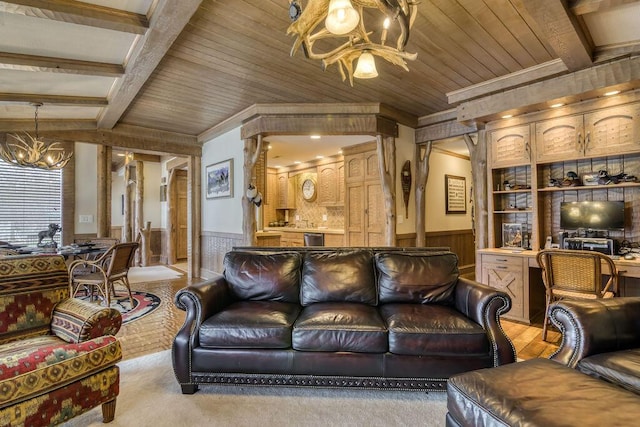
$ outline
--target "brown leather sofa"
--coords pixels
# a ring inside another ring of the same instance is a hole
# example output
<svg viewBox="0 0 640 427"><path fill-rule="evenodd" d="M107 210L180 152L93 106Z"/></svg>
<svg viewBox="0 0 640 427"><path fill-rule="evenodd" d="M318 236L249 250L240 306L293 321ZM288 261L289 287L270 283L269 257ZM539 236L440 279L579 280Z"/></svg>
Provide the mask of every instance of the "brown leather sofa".
<svg viewBox="0 0 640 427"><path fill-rule="evenodd" d="M454 376L448 383L448 412L446 421L448 426L526 425L531 426L602 425L637 425L640 418L640 297L576 301L565 300L550 305L550 319L562 331L562 340L559 350L548 359L535 359L493 369L485 369Z"/></svg>
<svg viewBox="0 0 640 427"><path fill-rule="evenodd" d="M186 312L186 320L172 344L174 371L184 393L194 393L201 384L267 385L444 390L448 378L457 373L515 362L514 347L500 327L500 315L510 309L511 302L507 294L458 276L458 256L448 251L405 251L389 249L350 248L313 250L288 248L275 251L233 250L225 255L224 273L206 282L186 287L177 293L174 303Z"/></svg>
<svg viewBox="0 0 640 427"><path fill-rule="evenodd" d="M562 331L562 342L559 349L551 359L598 379L604 380L640 395L640 297L629 297L583 301L563 301L553 304L550 308L550 319ZM637 404L640 405L640 396Z"/></svg>

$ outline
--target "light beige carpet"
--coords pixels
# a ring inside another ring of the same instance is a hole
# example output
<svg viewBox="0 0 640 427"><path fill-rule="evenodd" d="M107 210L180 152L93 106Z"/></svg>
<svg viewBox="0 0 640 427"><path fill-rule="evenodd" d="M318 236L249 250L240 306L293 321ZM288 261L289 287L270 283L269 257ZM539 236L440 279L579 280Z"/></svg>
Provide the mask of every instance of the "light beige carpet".
<svg viewBox="0 0 640 427"><path fill-rule="evenodd" d="M128 274L128 279L131 284L138 283L142 283L174 279L179 278L184 275L180 272L165 266L159 265L154 266L142 267L130 267Z"/></svg>
<svg viewBox="0 0 640 427"><path fill-rule="evenodd" d="M198 392L192 395L182 395L172 370L170 350L119 363L121 370L121 388L117 403L116 416L110 427L139 426L257 426L262 427L281 426L441 426L445 425L446 403L446 393L437 393L296 388L272 387L202 386ZM66 427L103 426L100 408L96 408L64 424Z"/></svg>

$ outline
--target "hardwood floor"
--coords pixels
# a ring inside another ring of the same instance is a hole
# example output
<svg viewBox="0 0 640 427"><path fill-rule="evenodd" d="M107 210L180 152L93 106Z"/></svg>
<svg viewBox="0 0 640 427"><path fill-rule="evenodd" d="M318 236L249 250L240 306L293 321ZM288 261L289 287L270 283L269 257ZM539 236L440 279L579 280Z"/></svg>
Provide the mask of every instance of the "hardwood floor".
<svg viewBox="0 0 640 427"><path fill-rule="evenodd" d="M161 306L151 314L123 326L117 335L121 342L123 350L123 359L129 359L164 350L171 348L172 341L177 331L181 327L185 317L185 313L175 307L173 302L176 292L190 283L184 276L178 279L136 284L132 285L133 290L150 292L159 296L162 300ZM542 326L540 321L530 326L514 322L503 320L502 324L506 333L511 339L516 349L518 358L525 359L550 356L558 347L561 337L559 333L552 328L548 332L548 343L541 340ZM201 279L196 279L193 283L197 283Z"/></svg>

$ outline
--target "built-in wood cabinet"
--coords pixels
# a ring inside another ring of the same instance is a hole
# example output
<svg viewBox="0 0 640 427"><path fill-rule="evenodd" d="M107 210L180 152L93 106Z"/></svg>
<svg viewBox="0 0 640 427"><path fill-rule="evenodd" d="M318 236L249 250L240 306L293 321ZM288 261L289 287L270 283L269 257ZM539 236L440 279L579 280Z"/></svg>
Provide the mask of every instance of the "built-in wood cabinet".
<svg viewBox="0 0 640 427"><path fill-rule="evenodd" d="M345 152L345 180L346 184L345 205L345 246L380 246L384 245L385 216L382 187L378 167L377 153L374 144L370 143L348 148Z"/></svg>
<svg viewBox="0 0 640 427"><path fill-rule="evenodd" d="M512 308L503 317L531 324L531 319L544 309L544 287L538 276L530 276L529 271L528 257L519 255L486 253L481 252L478 257L481 265L481 281L485 284L508 294L511 298Z"/></svg>
<svg viewBox="0 0 640 427"><path fill-rule="evenodd" d="M631 104L623 106L607 108L590 113L556 118L536 123L536 136L537 162L553 162L622 154L640 151L640 105Z"/></svg>
<svg viewBox="0 0 640 427"><path fill-rule="evenodd" d="M496 168L501 167L517 166L531 163L530 129L528 125L503 129L492 132L490 141L491 151L490 155L492 166Z"/></svg>
<svg viewBox="0 0 640 427"><path fill-rule="evenodd" d="M296 200L295 193L296 189L295 182L295 177L289 179L289 174L285 172L277 174L277 209L294 209L296 205Z"/></svg>
<svg viewBox="0 0 640 427"><path fill-rule="evenodd" d="M530 125L524 125L511 128L500 129L491 133L489 144L489 158L492 159L488 176L488 185L490 189L489 220L489 247L504 247L512 244L503 240L503 227L517 224L522 227L521 235L525 248L536 243L532 241L532 236L536 236L533 209L536 201L532 186L531 148L529 136L530 132Z"/></svg>
<svg viewBox="0 0 640 427"><path fill-rule="evenodd" d="M340 206L344 205L344 196L345 192L344 185L344 162L338 162L321 165L317 167L318 187L318 195L317 199L320 206Z"/></svg>
<svg viewBox="0 0 640 427"><path fill-rule="evenodd" d="M299 232L288 232L282 231L280 239L280 247L299 247L304 246L304 242L303 233Z"/></svg>

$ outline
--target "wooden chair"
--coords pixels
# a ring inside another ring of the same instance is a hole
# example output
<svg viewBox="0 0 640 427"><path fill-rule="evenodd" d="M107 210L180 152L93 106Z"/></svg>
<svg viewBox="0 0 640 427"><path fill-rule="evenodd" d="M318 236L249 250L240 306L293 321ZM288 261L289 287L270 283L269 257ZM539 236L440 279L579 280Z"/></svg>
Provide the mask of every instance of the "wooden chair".
<svg viewBox="0 0 640 427"><path fill-rule="evenodd" d="M69 264L69 280L71 297L75 297L80 289L88 289L92 296L94 289L97 290L98 296L103 298L107 306L110 306L112 292L115 296L114 285L117 283L124 285L128 292L131 307L133 307L133 300L128 279L128 273L135 251L139 245L136 241L130 243L120 243L113 246L97 259L93 260L78 260L74 261Z"/></svg>
<svg viewBox="0 0 640 427"><path fill-rule="evenodd" d="M614 262L609 256L597 252L574 250L546 249L539 252L536 259L542 270L542 277L546 292L546 303L542 339L546 341L547 333L547 327L549 322L548 311L551 303L562 299L587 299L612 298L618 287L618 272ZM604 286L602 276L602 262L609 267L610 275Z"/></svg>

